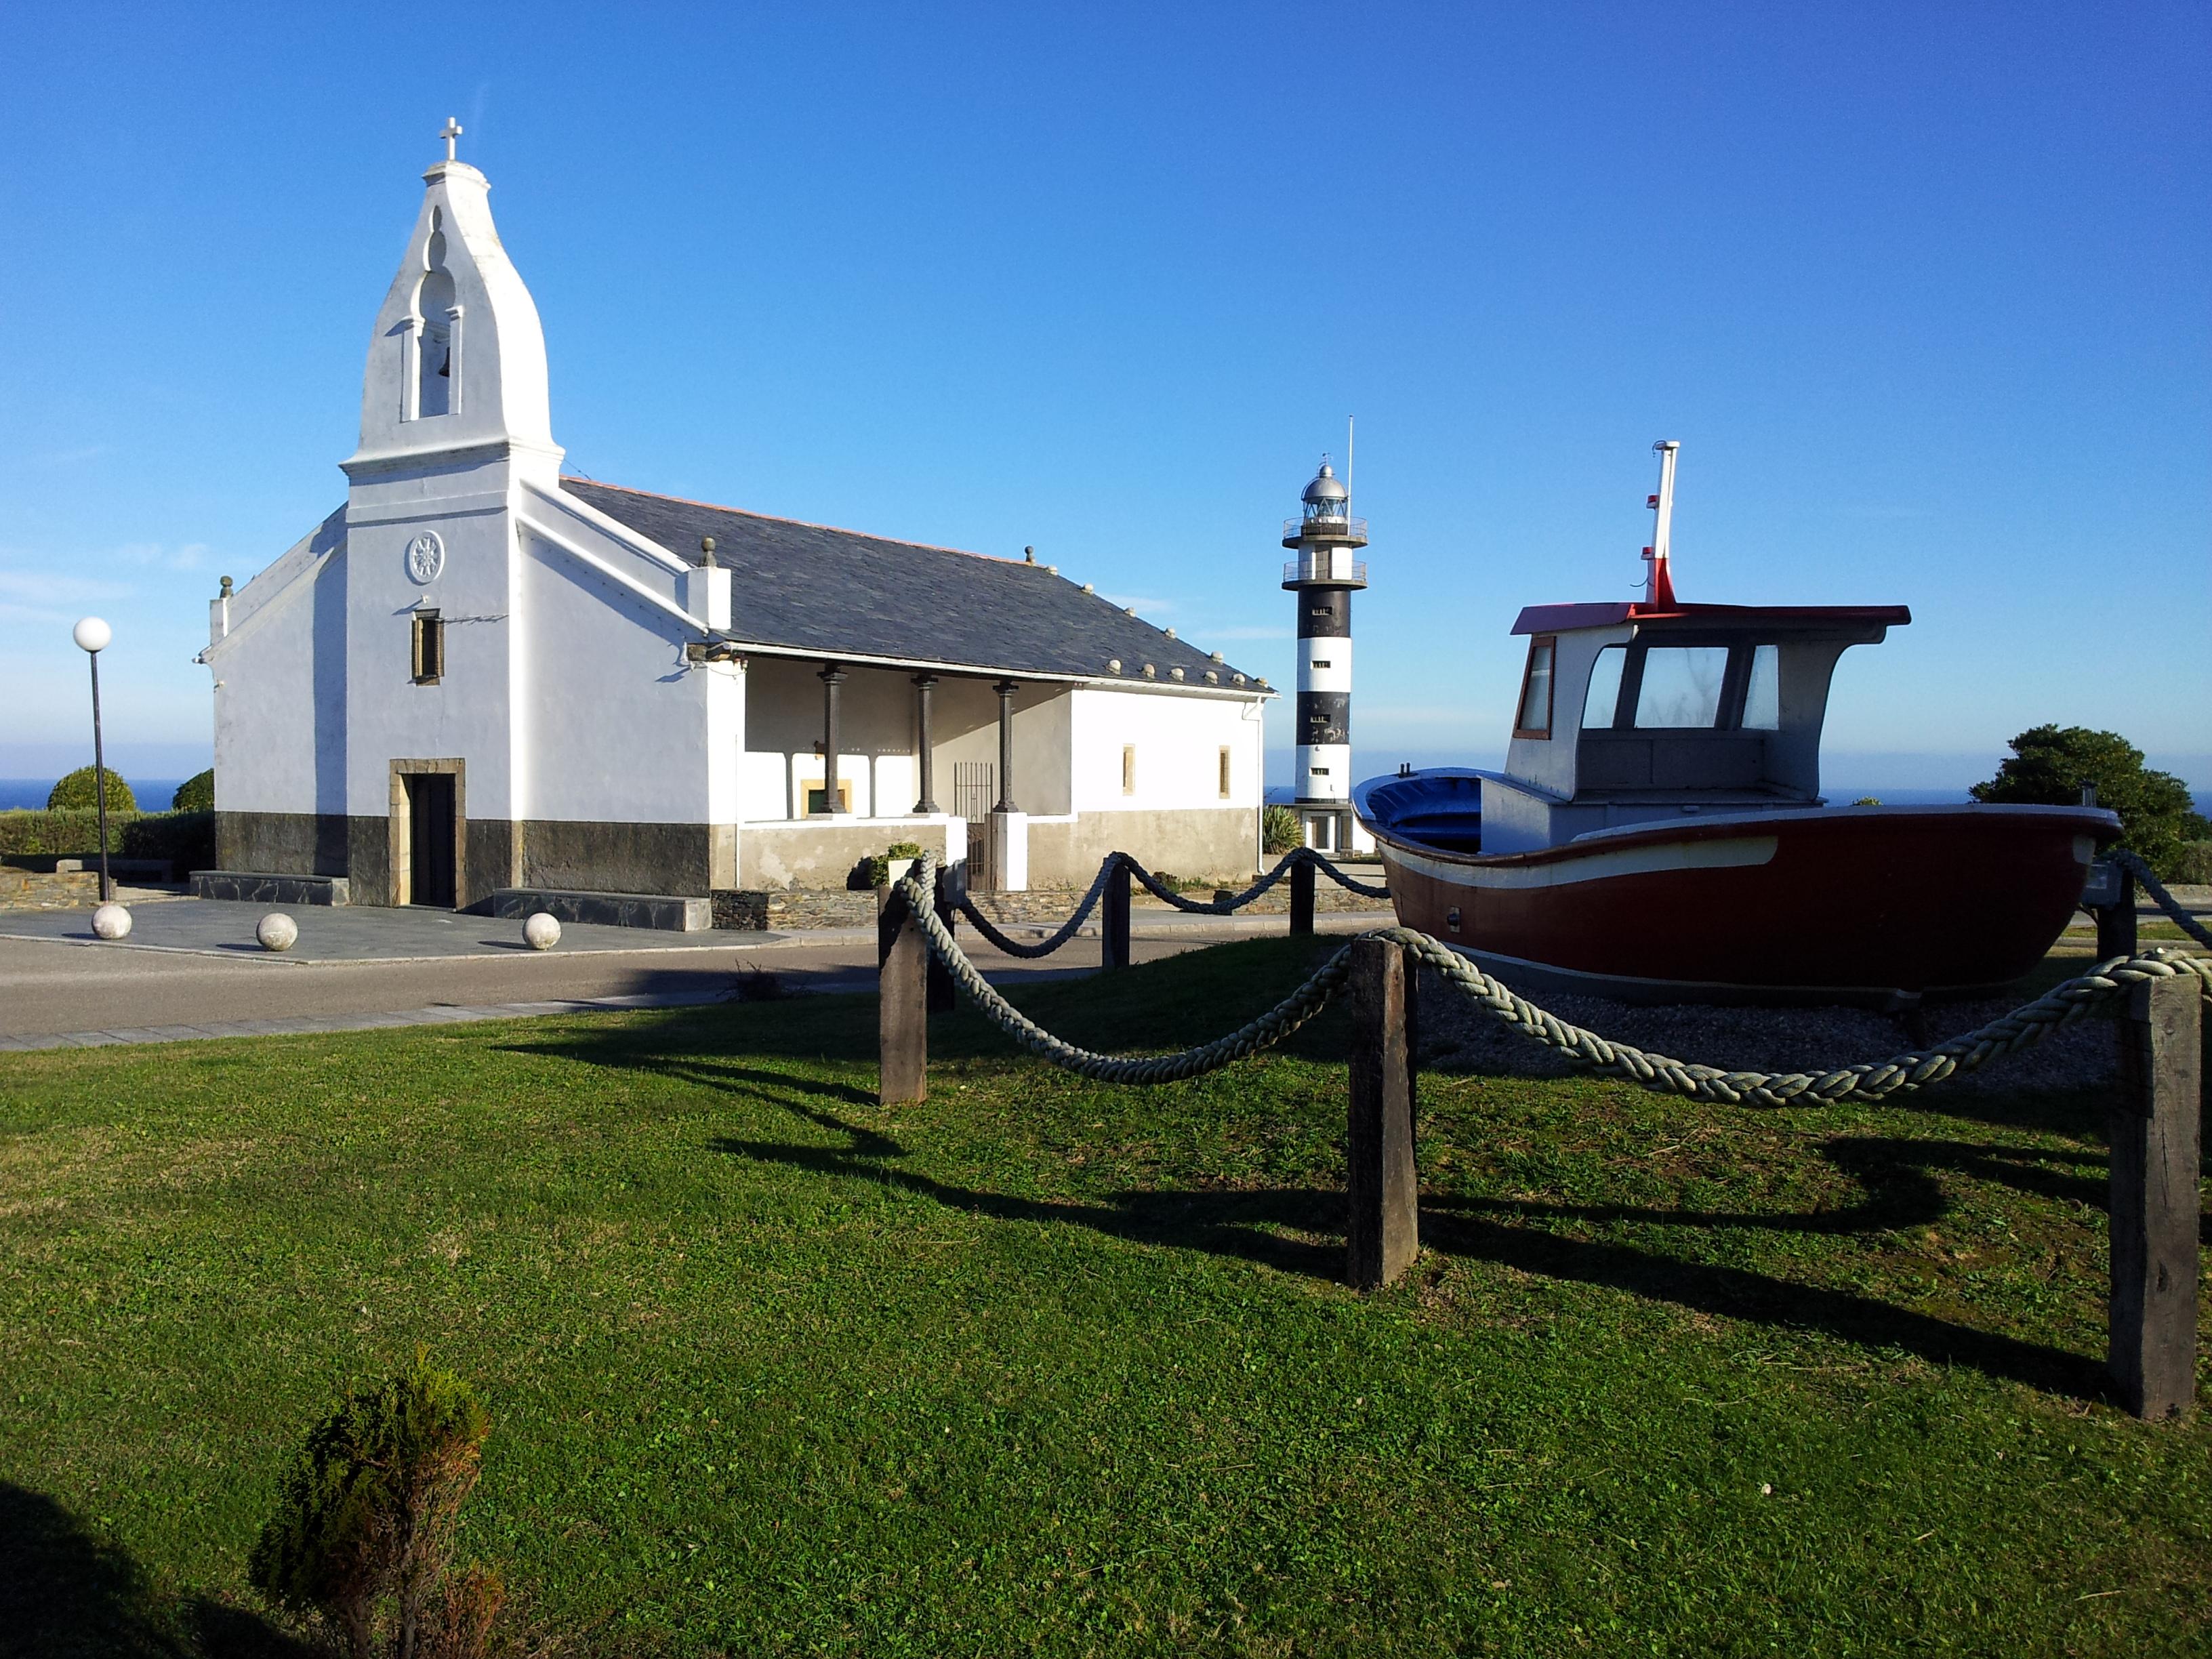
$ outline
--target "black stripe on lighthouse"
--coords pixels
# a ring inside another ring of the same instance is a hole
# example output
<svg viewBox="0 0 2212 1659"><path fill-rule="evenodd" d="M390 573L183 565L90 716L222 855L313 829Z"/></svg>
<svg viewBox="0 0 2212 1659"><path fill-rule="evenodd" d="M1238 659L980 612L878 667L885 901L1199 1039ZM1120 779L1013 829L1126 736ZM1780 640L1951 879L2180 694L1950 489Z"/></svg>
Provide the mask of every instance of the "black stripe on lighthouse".
<svg viewBox="0 0 2212 1659"><path fill-rule="evenodd" d="M1344 589L1305 590L1298 592L1297 638L1317 638L1349 637L1350 591Z"/></svg>
<svg viewBox="0 0 2212 1659"><path fill-rule="evenodd" d="M1344 744L1349 741L1349 692L1301 690L1297 695L1297 743L1302 746Z"/></svg>

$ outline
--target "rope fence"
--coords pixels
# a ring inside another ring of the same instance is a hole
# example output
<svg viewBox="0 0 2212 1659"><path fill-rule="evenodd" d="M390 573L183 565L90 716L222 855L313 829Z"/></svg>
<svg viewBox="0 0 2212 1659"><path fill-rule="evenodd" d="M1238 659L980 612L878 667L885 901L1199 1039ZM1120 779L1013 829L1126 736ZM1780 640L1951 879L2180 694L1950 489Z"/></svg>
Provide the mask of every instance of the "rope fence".
<svg viewBox="0 0 2212 1659"><path fill-rule="evenodd" d="M926 1098L926 980L933 960L963 999L1025 1053L1093 1081L1146 1087L1203 1077L1282 1043L1349 988L1357 1014L1351 1139L1354 1282L1380 1285L1401 1273L1418 1246L1412 1161L1410 1009L1413 967L1425 964L1475 1007L1526 1040L1567 1054L1588 1073L1710 1104L1772 1107L1875 1104L1964 1075L2033 1046L2060 1027L2091 1016L2122 1016L2135 1030L2123 1047L2133 1109L2113 1139L2113 1376L2137 1414L2164 1415L2193 1400L2201 1030L2212 995L2212 960L2165 945L2110 958L1971 1031L1926 1048L1826 1071L1753 1071L1689 1062L1615 1042L1542 1009L1434 937L1401 926L1370 930L1338 950L1277 1005L1218 1038L1168 1054L1127 1055L1088 1051L1042 1028L988 983L938 912L936 860L925 854L895 886L882 985L883 1097L886 1103ZM1170 896L1133 859L1110 854L1076 913L1049 940L1011 953L1039 957L1066 942L1123 870L1152 891ZM1180 908L1224 915L1247 903L1306 861L1336 873L1325 860L1302 848L1233 899ZM959 907L1000 949L1012 945L963 899ZM2169 912L2179 910L2145 870L2131 870ZM2186 1364L2173 1356L2185 1316Z"/></svg>
<svg viewBox="0 0 2212 1659"><path fill-rule="evenodd" d="M1388 899L1388 887L1356 879L1313 848L1299 848L1285 855L1275 866L1245 890L1225 899L1201 901L1190 898L1161 879L1129 854L1110 852L1073 913L1044 939L1024 942L1009 936L963 890L954 902L955 908L994 948L1021 959L1036 959L1052 954L1076 937L1102 899L1109 902L1106 927L1118 935L1107 953L1118 965L1127 963L1126 903L1112 903L1116 880L1133 880L1169 905L1185 913L1226 916L1250 905L1287 877L1293 884L1291 931L1295 933L1312 933L1313 884L1316 874L1323 874L1347 890L1375 899Z"/></svg>

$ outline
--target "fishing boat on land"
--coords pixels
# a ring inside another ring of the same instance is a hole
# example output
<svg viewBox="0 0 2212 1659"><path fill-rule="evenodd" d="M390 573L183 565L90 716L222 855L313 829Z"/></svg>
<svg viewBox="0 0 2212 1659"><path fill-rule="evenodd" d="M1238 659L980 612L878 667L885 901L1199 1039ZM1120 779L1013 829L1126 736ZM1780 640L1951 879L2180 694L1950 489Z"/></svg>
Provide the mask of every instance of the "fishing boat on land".
<svg viewBox="0 0 2212 1659"><path fill-rule="evenodd" d="M1906 606L1744 606L1678 601L1671 580L1669 538L1676 444L1663 441L1646 598L1634 602L1533 605L1513 625L1529 647L1505 769L1430 769L1369 780L1352 790L1353 810L1377 842L1399 920L1462 949L1507 976L1645 1000L1896 1002L1996 989L2034 968L2068 923L2097 851L2121 832L2116 815L2091 806L1831 805L1819 792L1819 748L1832 673L1841 653L1911 621Z"/></svg>

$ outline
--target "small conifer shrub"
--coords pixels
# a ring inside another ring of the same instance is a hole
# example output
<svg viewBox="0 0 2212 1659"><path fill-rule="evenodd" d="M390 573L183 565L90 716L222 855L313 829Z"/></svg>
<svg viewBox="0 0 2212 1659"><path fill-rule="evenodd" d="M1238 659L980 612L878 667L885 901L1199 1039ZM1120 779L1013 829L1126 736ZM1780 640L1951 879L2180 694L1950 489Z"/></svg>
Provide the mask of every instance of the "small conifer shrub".
<svg viewBox="0 0 2212 1659"><path fill-rule="evenodd" d="M276 1512L266 1523L248 1559L248 1581L271 1602L296 1616L319 1618L351 1659L471 1659L483 1652L504 1594L497 1577L480 1569L449 1571L461 1507L476 1484L489 1418L470 1385L453 1373L432 1368L420 1351L409 1371L375 1388L355 1392L314 1426L285 1476Z"/></svg>

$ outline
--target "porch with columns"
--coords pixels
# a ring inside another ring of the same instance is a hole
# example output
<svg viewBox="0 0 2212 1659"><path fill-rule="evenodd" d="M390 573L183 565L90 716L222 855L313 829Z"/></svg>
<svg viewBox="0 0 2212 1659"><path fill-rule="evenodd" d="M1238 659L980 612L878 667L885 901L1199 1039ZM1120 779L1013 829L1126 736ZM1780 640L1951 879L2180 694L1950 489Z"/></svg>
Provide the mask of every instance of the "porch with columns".
<svg viewBox="0 0 2212 1659"><path fill-rule="evenodd" d="M1028 884L1027 814L1016 804L1025 795L1067 812L1066 687L939 669L916 671L840 661L754 655L746 663L746 728L738 785L741 881L747 887L839 885L851 866L899 841L916 842L997 890L1023 891Z"/></svg>

